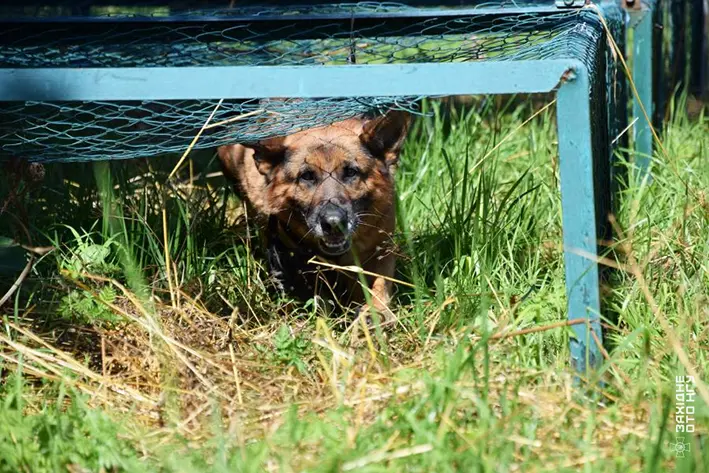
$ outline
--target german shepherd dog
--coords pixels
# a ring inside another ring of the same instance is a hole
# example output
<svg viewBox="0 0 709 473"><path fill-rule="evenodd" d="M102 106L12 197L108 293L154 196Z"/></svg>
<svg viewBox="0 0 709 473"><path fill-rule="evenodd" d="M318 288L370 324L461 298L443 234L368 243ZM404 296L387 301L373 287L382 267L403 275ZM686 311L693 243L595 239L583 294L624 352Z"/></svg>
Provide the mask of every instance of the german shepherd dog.
<svg viewBox="0 0 709 473"><path fill-rule="evenodd" d="M391 242L395 226L395 196L394 173L410 123L410 114L399 111L392 111L376 118L354 118L285 136L255 142L223 146L217 149L224 173L247 204L247 209L258 218L265 237L266 249L269 266L278 288L304 300L316 295L337 300L341 305L364 304L366 299L358 274L328 270L315 263L309 263L313 258L339 266L359 266L364 270L372 307L387 318L396 261Z"/></svg>

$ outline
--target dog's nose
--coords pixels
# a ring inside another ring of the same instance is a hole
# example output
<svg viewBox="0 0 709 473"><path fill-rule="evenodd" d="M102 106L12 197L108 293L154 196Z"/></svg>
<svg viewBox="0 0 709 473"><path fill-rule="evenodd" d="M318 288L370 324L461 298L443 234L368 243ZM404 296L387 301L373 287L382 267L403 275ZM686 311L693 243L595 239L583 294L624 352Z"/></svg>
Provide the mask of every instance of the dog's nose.
<svg viewBox="0 0 709 473"><path fill-rule="evenodd" d="M327 235L334 235L344 233L347 225L347 215L344 210L334 205L328 205L323 210L321 214L320 223L323 233Z"/></svg>

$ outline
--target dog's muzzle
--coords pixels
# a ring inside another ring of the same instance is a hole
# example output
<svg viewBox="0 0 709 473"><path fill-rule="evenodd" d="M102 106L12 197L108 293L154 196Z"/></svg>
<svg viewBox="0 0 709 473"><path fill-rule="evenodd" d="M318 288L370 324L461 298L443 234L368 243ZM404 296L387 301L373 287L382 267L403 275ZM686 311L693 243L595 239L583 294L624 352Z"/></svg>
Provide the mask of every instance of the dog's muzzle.
<svg viewBox="0 0 709 473"><path fill-rule="evenodd" d="M349 251L351 244L351 225L348 212L341 207L331 203L326 203L319 212L318 221L318 226L320 231L319 246L321 251L325 254L331 256L337 256Z"/></svg>

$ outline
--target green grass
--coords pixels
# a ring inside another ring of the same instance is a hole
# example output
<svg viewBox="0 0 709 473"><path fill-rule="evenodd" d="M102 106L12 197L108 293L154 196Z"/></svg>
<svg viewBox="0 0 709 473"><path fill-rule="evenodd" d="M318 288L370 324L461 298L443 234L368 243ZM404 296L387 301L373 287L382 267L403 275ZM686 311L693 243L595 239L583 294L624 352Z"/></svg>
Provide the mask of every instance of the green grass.
<svg viewBox="0 0 709 473"><path fill-rule="evenodd" d="M398 287L395 328L363 338L346 329L351 319L310 301L304 305L274 298L266 287L267 270L257 257L259 243L235 199L227 193L210 154L194 155L194 180L186 170L169 183L174 158L104 164L47 165L45 183L12 200L8 211L27 223L33 246L51 245L56 249L40 257L17 295L3 307L0 340L0 471L163 471L167 472L334 471L467 471L709 472L709 410L699 394L694 404L696 433L683 436L691 450L681 459L675 453L675 376L685 375L687 362L706 380L709 367L709 119L704 115L688 119L681 102L662 136L667 155L658 152L653 167L654 183L625 189L617 218L622 234L611 255L622 268L612 273L604 290L610 358L601 371L605 385L582 396L568 367L568 326L496 340L487 336L549 324L566 319L556 141L553 108L516 130L535 110L528 101L477 100L465 110L427 104L432 115L417 122L406 145L398 173L399 277L416 288ZM1 236L26 240L16 220L0 214ZM163 209L167 226L169 263L165 257ZM4 179L3 201L14 181ZM648 293L658 306L653 313Z"/></svg>

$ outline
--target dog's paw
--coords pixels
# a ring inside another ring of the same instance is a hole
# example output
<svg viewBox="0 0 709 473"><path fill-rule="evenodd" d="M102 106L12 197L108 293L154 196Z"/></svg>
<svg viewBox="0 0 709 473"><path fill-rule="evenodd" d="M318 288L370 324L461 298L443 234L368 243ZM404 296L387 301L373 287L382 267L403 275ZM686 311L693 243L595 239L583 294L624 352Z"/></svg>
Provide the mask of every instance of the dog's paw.
<svg viewBox="0 0 709 473"><path fill-rule="evenodd" d="M373 328L377 320L381 327L391 325L396 322L396 318L392 311L388 307L382 306L371 306L368 304L364 304L355 309L355 315L358 320L364 317L367 326Z"/></svg>
<svg viewBox="0 0 709 473"><path fill-rule="evenodd" d="M380 308L365 304L355 309L355 318L346 331L351 333L350 341L354 345L358 345L361 340L364 327L370 334L378 329L385 331L395 325L397 321L395 314L387 307Z"/></svg>

